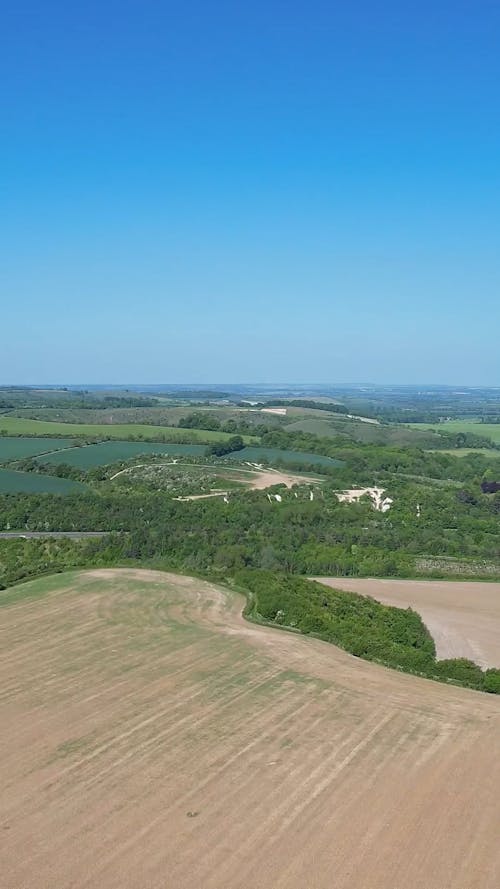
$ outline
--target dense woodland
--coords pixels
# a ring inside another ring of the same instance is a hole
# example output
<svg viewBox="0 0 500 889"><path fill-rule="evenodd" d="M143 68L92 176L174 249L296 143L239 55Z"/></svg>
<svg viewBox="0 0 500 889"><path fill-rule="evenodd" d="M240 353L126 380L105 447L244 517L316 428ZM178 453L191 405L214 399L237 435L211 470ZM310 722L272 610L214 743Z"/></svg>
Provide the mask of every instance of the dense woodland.
<svg viewBox="0 0 500 889"><path fill-rule="evenodd" d="M460 576L500 578L500 491L500 454L473 452L459 458L453 453L346 441L344 437L321 438L313 434L230 419L222 421L206 409L184 415L178 435L189 437L189 429L219 430L232 436L207 444L205 456L182 459L187 468L178 473L177 484L190 485L188 469L231 466L243 443L241 435L251 430L260 437L261 446L289 452L287 460L273 459L273 467L314 473L323 480L317 487L301 483L291 490L279 486L269 491L280 495L278 501L266 491L249 491L233 486L227 502L220 498L181 502L174 500L175 484L155 485L152 475L113 478L118 471L141 461L154 468L155 453L85 471L63 463L46 465L32 457L12 463L10 468L84 481L88 492L64 496L44 494L0 494L0 531L63 531L107 532L105 537L82 540L58 539L0 539L0 588L30 577L74 567L97 565L141 564L207 576L239 585L248 595L252 616L319 635L360 656L404 669L490 691L500 691L498 671L483 672L468 662L437 662L430 637L416 615L389 609L358 597L314 587L302 578L313 575L404 577L423 576ZM377 484L394 501L388 513L376 512L368 496L353 504L340 503L335 492L345 488ZM320 466L308 462L307 453L335 458L336 464ZM458 450L467 443L461 440L452 446Z"/></svg>
<svg viewBox="0 0 500 889"><path fill-rule="evenodd" d="M295 577L262 571L242 571L237 574L235 580L248 595L247 615L254 620L261 620L318 637L335 644L357 656L399 669L442 681L455 683L491 693L500 693L500 669L481 670L475 663L463 658L437 661L433 639L419 616L410 608L405 610L384 605L368 597L333 589Z"/></svg>

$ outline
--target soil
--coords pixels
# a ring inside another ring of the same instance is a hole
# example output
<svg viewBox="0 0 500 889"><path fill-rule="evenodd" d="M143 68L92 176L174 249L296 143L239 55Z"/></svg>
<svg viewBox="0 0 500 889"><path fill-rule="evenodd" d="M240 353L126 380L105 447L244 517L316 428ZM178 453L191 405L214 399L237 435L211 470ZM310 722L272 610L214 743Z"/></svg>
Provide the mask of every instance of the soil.
<svg viewBox="0 0 500 889"><path fill-rule="evenodd" d="M382 603L403 608L411 607L420 614L435 641L438 659L465 657L474 661L484 668L491 667L500 668L500 583L469 582L356 578L314 578L330 586L371 596Z"/></svg>
<svg viewBox="0 0 500 889"><path fill-rule="evenodd" d="M318 484L322 480L317 477L304 476L273 469L262 469L258 468L248 469L239 467L235 469L224 466L216 467L210 464L209 469L216 469L219 476L226 474L229 479L233 478L244 483L249 490L263 490L273 485L282 484L289 488L296 484ZM224 495L231 492L225 491L215 491L209 494L192 495L175 498L184 501ZM132 472L136 469L152 464L138 464L119 471L110 477L110 481L123 474ZM178 459L161 464L152 465L179 465Z"/></svg>
<svg viewBox="0 0 500 889"><path fill-rule="evenodd" d="M244 483L247 489L254 490L264 490L274 485L282 484L291 489L294 485L317 484L322 480L312 477L295 475L277 470L269 469L267 470L238 470L239 473L238 480ZM180 501L186 501L202 499L221 496L229 496L232 491L224 491L213 491L208 494L204 494L181 496L174 498ZM248 472L248 476L243 475Z"/></svg>

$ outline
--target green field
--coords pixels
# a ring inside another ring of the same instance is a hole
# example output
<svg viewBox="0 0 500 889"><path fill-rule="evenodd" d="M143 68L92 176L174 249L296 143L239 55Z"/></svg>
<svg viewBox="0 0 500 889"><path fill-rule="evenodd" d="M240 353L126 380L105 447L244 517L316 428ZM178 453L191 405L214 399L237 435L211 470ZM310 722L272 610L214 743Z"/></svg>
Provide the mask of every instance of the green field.
<svg viewBox="0 0 500 889"><path fill-rule="evenodd" d="M477 422L466 420L449 420L434 425L426 424L412 424L411 428L415 427L421 430L431 430L457 434L461 433L482 436L490 439L496 444L500 444L500 424L490 424Z"/></svg>
<svg viewBox="0 0 500 889"><path fill-rule="evenodd" d="M21 409L9 412L9 417L35 420L45 422L61 422L80 425L134 425L177 426L181 419L195 411L188 406L158 406L160 407L134 408L65 408ZM214 409L196 407L196 412L210 410L211 415L223 413L224 419L228 419L232 412L225 413Z"/></svg>
<svg viewBox="0 0 500 889"><path fill-rule="evenodd" d="M29 419L47 422L59 422L88 425L125 425L132 424L173 426L177 424L179 420L192 411L187 407L159 407L75 408L42 408L20 409L9 411L8 416L25 419Z"/></svg>
<svg viewBox="0 0 500 889"><path fill-rule="evenodd" d="M154 426L138 424L123 424L119 425L103 424L74 424L27 419L3 415L0 420L0 436L2 432L8 435L59 435L89 438L105 438L122 439L131 436L141 437L147 441L177 441L181 438L185 440L195 441L224 441L231 437L228 433L163 426ZM243 436L246 443L251 444L258 440L254 436Z"/></svg>
<svg viewBox="0 0 500 889"><path fill-rule="evenodd" d="M141 454L160 454L173 457L182 456L204 456L207 448L203 445L190 445L143 442L109 441L80 447L76 447L66 451L57 452L46 456L42 455L38 458L39 462L46 464L59 464L63 463L82 470L86 470L130 459Z"/></svg>
<svg viewBox="0 0 500 889"><path fill-rule="evenodd" d="M245 447L243 450L226 455L224 459L228 459L235 460L239 462L245 461L259 463L263 460L267 460L271 464L278 462L293 464L298 463L305 463L313 465L318 465L334 467L340 467L344 465L343 461L336 460L330 457L316 454L297 451L283 450L276 448Z"/></svg>
<svg viewBox="0 0 500 889"><path fill-rule="evenodd" d="M20 472L4 469L0 469L0 493L33 493L68 494L84 493L89 490L84 484L75 481L34 473Z"/></svg>
<svg viewBox="0 0 500 889"><path fill-rule="evenodd" d="M31 438L4 438L0 437L0 463L5 463L28 458L52 451L66 448L70 448L74 446L74 441L69 439Z"/></svg>
<svg viewBox="0 0 500 889"><path fill-rule="evenodd" d="M459 457L465 457L471 455L471 454L484 456L489 459L495 459L500 460L500 451L495 449L481 448L473 448L463 447L465 448L445 449L439 449L437 450L429 449L429 453L444 454Z"/></svg>
<svg viewBox="0 0 500 889"><path fill-rule="evenodd" d="M12 410L5 416L47 422L61 422L82 425L131 425L178 426L179 421L191 414L208 414L210 418L216 418L222 422L233 420L238 423L243 420L249 423L279 426L283 418L246 409L211 405L206 406L196 405L172 406L165 405L156 407L106 408L37 408Z"/></svg>

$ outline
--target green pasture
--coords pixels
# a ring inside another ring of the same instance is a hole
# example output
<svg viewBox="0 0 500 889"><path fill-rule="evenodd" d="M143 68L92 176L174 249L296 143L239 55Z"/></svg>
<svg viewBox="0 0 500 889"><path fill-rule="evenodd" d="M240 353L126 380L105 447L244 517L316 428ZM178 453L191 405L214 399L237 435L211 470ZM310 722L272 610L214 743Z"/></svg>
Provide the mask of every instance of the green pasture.
<svg viewBox="0 0 500 889"><path fill-rule="evenodd" d="M140 437L146 441L176 441L180 438L203 442L224 441L231 437L228 433L195 429L182 429L174 427L137 424L76 424L36 420L3 415L0 419L0 434L13 435L62 435L71 437L124 439L130 436ZM251 444L258 440L254 436L244 436L246 443Z"/></svg>
<svg viewBox="0 0 500 889"><path fill-rule="evenodd" d="M340 415L325 415L321 417L316 416L298 419L284 425L284 431L311 433L324 438L334 438L340 436L356 442L371 444L389 445L397 447L430 447L439 441L438 436L434 433L396 425L389 425L368 423L347 418Z"/></svg>
<svg viewBox="0 0 500 889"><path fill-rule="evenodd" d="M48 452L73 447L74 441L67 439L31 438L0 437L0 464L32 457Z"/></svg>
<svg viewBox="0 0 500 889"><path fill-rule="evenodd" d="M412 428L430 430L455 434L463 433L466 434L472 434L488 438L496 444L500 444L500 424L491 424L465 420L449 420L434 425L426 424L412 424Z"/></svg>
<svg viewBox="0 0 500 889"><path fill-rule="evenodd" d="M0 493L25 493L29 494L40 493L58 494L62 495L67 494L85 493L89 490L84 484L71 480L40 474L29 472L21 472L4 469L0 469Z"/></svg>
<svg viewBox="0 0 500 889"><path fill-rule="evenodd" d="M305 463L313 465L335 467L342 467L344 463L331 457L310 453L272 448L247 447L242 450L226 455L223 459L228 459L240 462L250 462L259 463L266 459L271 465L279 462L292 464L299 463Z"/></svg>
<svg viewBox="0 0 500 889"><path fill-rule="evenodd" d="M66 464L81 470L87 470L121 461L125 461L142 454L159 454L172 457L185 456L204 456L207 448L203 445L191 445L144 442L112 441L107 441L99 443L78 447L45 456L41 455L37 460L45 464Z"/></svg>

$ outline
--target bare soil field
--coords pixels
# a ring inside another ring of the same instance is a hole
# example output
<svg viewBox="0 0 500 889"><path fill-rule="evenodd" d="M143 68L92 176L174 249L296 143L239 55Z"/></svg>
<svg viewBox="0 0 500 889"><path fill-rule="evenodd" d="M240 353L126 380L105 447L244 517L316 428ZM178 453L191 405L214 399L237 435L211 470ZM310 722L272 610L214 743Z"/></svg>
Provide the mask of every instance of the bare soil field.
<svg viewBox="0 0 500 889"><path fill-rule="evenodd" d="M3 889L497 889L500 884L500 703L497 698L404 675L354 658L325 642L244 622L241 597L199 580L143 570L96 570L45 578L1 593L0 716L0 884Z"/></svg>
<svg viewBox="0 0 500 889"><path fill-rule="evenodd" d="M371 596L382 603L402 608L411 607L420 614L436 643L437 658L441 659L463 657L473 660L482 667L500 667L500 583L381 579L340 577L342 578L314 578L320 582L335 588Z"/></svg>
<svg viewBox="0 0 500 889"><path fill-rule="evenodd" d="M319 484L322 480L316 477L294 474L278 470L268 469L266 470L258 470L251 479L248 486L253 490L262 490L274 485L283 484L288 488L294 487L292 485L311 484Z"/></svg>

